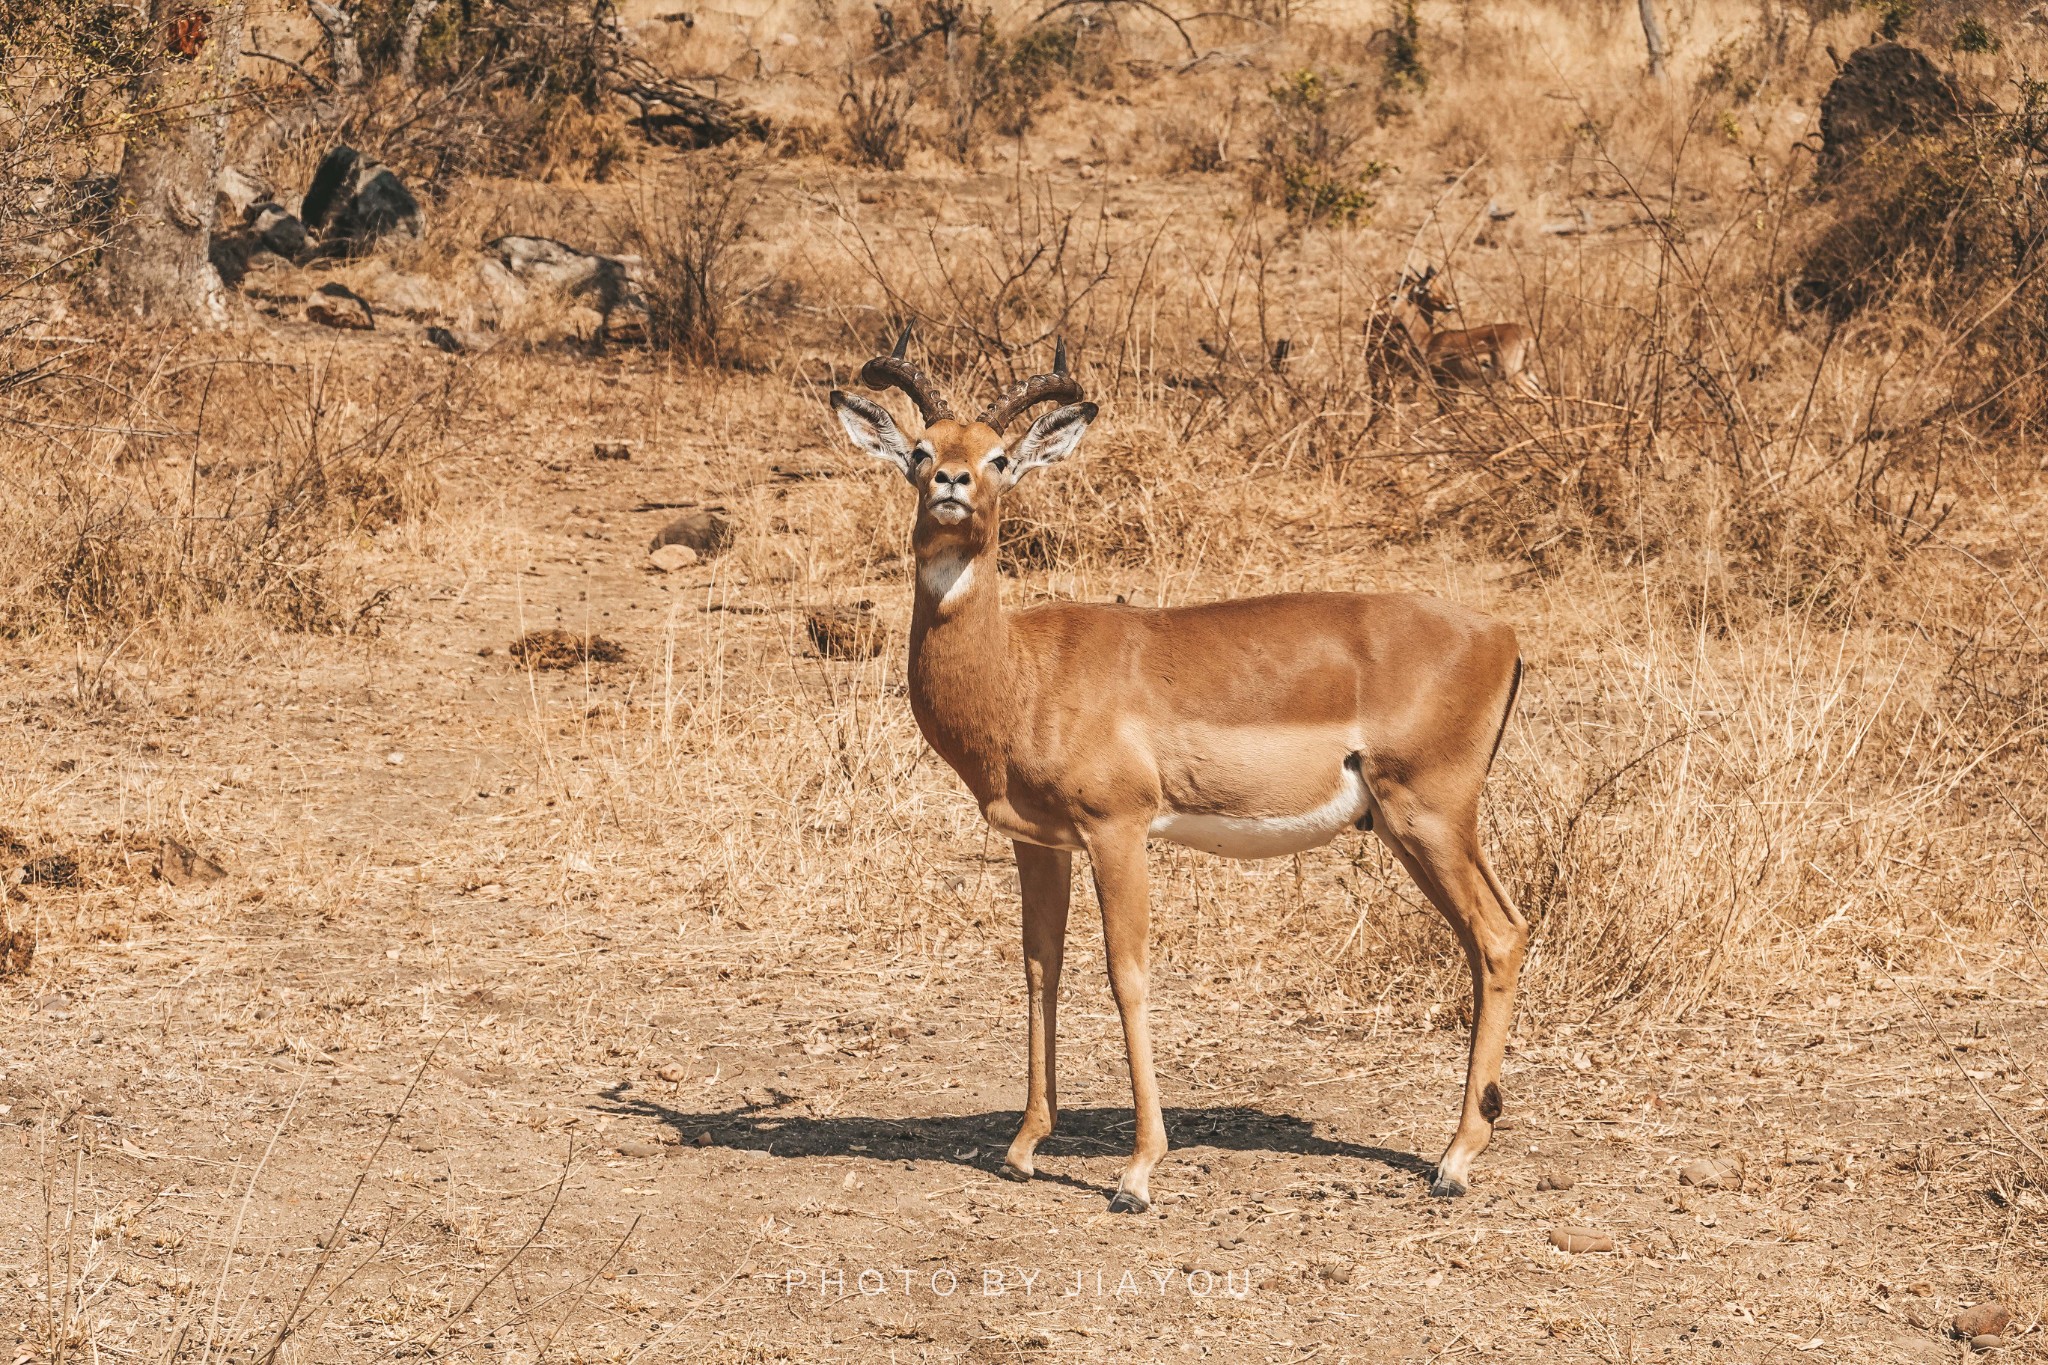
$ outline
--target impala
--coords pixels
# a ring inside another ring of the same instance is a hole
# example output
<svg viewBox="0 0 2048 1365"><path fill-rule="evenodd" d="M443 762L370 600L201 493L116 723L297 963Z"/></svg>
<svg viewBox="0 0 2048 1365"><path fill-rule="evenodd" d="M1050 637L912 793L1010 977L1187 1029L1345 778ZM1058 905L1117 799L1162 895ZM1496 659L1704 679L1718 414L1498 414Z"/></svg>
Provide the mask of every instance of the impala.
<svg viewBox="0 0 2048 1365"><path fill-rule="evenodd" d="M1528 328L1516 323L1497 323L1469 329L1437 331L1436 318L1454 306L1431 289L1437 273L1434 265L1412 281L1405 272L1399 289L1386 300L1385 318L1393 325L1388 339L1405 352L1410 363L1419 360L1428 377L1441 384L1483 386L1495 380L1508 383L1527 397L1540 397L1544 392L1529 368L1534 337Z"/></svg>
<svg viewBox="0 0 2048 1365"><path fill-rule="evenodd" d="M1476 828L1481 789L1515 699L1522 669L1509 627L1458 606L1411 594L1296 593L1169 609L1058 602L1010 612L1001 602L997 547L1002 497L1028 473L1070 455L1099 411L1068 372L1062 345L1052 371L1010 386L972 421L957 417L925 374L907 359L908 329L893 352L863 366L865 385L902 390L924 423L914 443L876 401L835 390L829 401L855 446L896 466L918 495L912 542L917 572L907 668L910 705L923 736L966 783L991 828L1012 840L1021 885L1023 950L1028 993L1028 1088L1022 1122L1004 1160L1004 1174L1029 1180L1037 1146L1056 1125L1055 1021L1075 851L1087 854L1102 915L1108 973L1127 1047L1138 1134L1110 1208L1133 1213L1150 1207L1149 1175L1167 1148L1147 1020L1149 896L1146 841L1157 837L1230 858L1276 858L1321 846L1349 829L1376 831L1453 928L1471 967L1475 1005L1466 1085L1457 1130L1436 1168L1432 1194L1459 1196L1501 1110L1499 1071L1529 928L1486 860ZM1038 403L1058 404L1012 440L1004 431Z"/></svg>

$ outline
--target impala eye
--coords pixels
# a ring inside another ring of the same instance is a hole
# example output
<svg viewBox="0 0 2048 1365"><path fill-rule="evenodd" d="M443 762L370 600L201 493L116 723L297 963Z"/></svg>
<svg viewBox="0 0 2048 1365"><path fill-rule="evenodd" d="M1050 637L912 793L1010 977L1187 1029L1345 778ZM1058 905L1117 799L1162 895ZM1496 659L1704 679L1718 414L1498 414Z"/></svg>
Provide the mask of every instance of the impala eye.
<svg viewBox="0 0 2048 1365"><path fill-rule="evenodd" d="M989 467L999 474L1005 472L1009 466L1009 460L1006 455L998 454L988 461Z"/></svg>

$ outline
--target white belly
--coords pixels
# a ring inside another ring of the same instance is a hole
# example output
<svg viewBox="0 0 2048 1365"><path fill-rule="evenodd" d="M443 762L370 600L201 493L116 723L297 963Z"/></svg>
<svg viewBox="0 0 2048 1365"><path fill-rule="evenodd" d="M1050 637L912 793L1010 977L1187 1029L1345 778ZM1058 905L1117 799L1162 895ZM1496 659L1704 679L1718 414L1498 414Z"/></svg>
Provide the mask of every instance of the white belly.
<svg viewBox="0 0 2048 1365"><path fill-rule="evenodd" d="M1250 817L1218 814L1168 812L1155 817L1150 826L1150 835L1235 860L1286 856L1322 846L1359 821L1367 811L1367 793L1361 776L1348 765L1342 767L1337 793L1323 805L1297 815Z"/></svg>

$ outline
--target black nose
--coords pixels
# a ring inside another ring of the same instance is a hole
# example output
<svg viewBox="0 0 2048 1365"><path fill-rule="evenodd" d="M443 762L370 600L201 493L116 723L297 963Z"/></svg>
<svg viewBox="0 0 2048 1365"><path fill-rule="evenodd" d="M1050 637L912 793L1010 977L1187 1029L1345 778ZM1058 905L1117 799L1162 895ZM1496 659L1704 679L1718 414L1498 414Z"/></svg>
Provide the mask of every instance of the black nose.
<svg viewBox="0 0 2048 1365"><path fill-rule="evenodd" d="M970 475L966 470L951 474L941 469L934 474L934 483L940 485L965 486L969 481Z"/></svg>

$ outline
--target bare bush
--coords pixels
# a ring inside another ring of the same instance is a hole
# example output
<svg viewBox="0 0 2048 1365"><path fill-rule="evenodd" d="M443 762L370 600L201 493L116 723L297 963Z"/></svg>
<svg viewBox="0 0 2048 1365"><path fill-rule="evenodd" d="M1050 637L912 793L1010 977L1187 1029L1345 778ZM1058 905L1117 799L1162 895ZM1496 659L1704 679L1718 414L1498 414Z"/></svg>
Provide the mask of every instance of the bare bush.
<svg viewBox="0 0 2048 1365"><path fill-rule="evenodd" d="M869 74L857 66L849 66L838 110L853 163L885 170L900 170L905 165L911 143L911 115L918 101L915 87L901 76L885 72Z"/></svg>
<svg viewBox="0 0 2048 1365"><path fill-rule="evenodd" d="M1062 336L1084 351L1110 343L1118 328L1108 288L1130 243L1099 204L1064 200L1043 180L1012 185L1002 204L979 213L969 232L927 230L910 239L894 239L871 232L853 207L840 202L833 207L844 232L843 245L881 299L890 320L917 320L920 334L945 368L997 374L1007 381L1039 359L1038 352Z"/></svg>
<svg viewBox="0 0 2048 1365"><path fill-rule="evenodd" d="M699 154L684 163L678 174L647 190L636 203L626 235L645 263L641 291L646 307L649 343L702 363L715 363L728 353L737 312L757 284L744 274L740 244L750 230L750 217L760 198L760 180L755 162L743 156L711 152Z"/></svg>

